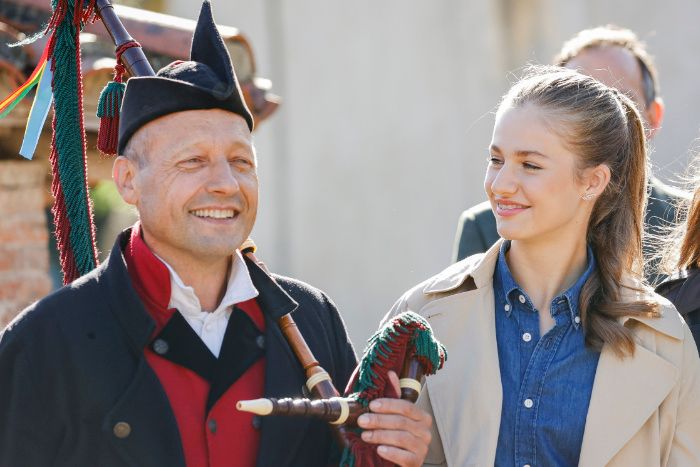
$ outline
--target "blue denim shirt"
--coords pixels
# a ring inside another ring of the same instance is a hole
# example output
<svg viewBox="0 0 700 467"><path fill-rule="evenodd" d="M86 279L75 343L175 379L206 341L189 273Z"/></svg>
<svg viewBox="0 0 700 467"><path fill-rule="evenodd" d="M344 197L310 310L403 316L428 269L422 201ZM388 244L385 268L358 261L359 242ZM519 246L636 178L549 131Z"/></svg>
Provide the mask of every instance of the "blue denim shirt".
<svg viewBox="0 0 700 467"><path fill-rule="evenodd" d="M556 325L540 338L538 313L527 295L515 281L506 262L505 255L511 242L504 242L501 247L493 281L495 297L495 314L496 334L503 393L502 411L495 465L500 466L574 466L578 464L588 408L600 352L586 348L579 313L579 296L583 285L595 267L595 259L589 246L587 269L572 287L553 299L549 311Z"/></svg>

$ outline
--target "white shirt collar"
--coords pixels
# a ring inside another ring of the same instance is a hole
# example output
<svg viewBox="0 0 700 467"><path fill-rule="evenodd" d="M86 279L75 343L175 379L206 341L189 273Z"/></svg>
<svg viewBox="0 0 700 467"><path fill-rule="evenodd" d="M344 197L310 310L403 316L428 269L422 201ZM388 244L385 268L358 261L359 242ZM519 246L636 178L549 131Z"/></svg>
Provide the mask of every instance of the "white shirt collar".
<svg viewBox="0 0 700 467"><path fill-rule="evenodd" d="M233 305L249 300L258 296L259 292L254 286L248 270L240 252L237 249L232 258L232 263L225 294L218 306L211 314L222 314ZM199 317L203 311L199 300L192 287L185 284L174 269L165 261L156 255L165 265L169 270L171 281L171 295L168 307L177 309L186 317Z"/></svg>

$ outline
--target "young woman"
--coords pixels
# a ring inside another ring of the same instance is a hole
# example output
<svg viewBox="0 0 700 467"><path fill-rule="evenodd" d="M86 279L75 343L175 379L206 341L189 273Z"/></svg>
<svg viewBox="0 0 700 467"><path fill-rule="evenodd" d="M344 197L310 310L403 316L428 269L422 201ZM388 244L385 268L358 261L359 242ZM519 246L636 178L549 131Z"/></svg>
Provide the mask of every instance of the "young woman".
<svg viewBox="0 0 700 467"><path fill-rule="evenodd" d="M670 300L682 315L686 321L700 350L700 154L697 155L695 165L697 172L694 183L695 188L692 196L685 207L685 223L680 225L667 243L668 247L667 258L675 258L673 267L677 272L671 278L657 287L656 291Z"/></svg>
<svg viewBox="0 0 700 467"><path fill-rule="evenodd" d="M433 437L426 465L475 466L604 466L700 465L700 360L688 328L671 304L653 293L641 280L641 234L646 193L647 165L644 132L638 111L627 97L577 72L556 68L539 68L517 84L506 95L497 112L484 186L496 218L501 240L486 253L469 257L408 291L395 305L389 314L412 310L425 316L450 353L446 367L427 380L418 403L434 416Z"/></svg>

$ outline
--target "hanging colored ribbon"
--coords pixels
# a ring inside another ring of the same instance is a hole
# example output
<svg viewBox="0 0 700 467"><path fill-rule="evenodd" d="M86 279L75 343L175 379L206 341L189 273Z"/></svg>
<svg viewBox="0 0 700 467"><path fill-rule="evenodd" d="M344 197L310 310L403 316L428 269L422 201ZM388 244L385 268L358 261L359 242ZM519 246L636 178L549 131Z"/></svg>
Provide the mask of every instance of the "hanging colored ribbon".
<svg viewBox="0 0 700 467"><path fill-rule="evenodd" d="M39 82L46 68L49 48L47 44L36 67L28 79L20 86L8 96L0 102L0 118L3 118L8 115L13 108L26 97L26 96Z"/></svg>
<svg viewBox="0 0 700 467"><path fill-rule="evenodd" d="M35 151L50 108L53 100L53 95L51 86L53 75L51 69L51 60L49 59L42 74L31 110L29 116L23 141L19 153L24 157L30 160L32 159Z"/></svg>

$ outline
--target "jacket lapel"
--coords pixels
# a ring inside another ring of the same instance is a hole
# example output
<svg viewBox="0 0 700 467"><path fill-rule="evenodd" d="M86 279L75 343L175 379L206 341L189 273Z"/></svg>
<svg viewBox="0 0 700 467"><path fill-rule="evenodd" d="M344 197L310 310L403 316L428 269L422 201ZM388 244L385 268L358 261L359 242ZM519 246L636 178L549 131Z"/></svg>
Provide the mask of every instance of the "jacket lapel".
<svg viewBox="0 0 700 467"><path fill-rule="evenodd" d="M281 398L286 397L304 397L303 388L305 381L304 372L281 332L276 322L267 322L266 342L265 397ZM310 420L306 418L277 416L277 417L262 417L260 445L257 466L282 466L289 465L289 460L295 457L297 449L303 438Z"/></svg>
<svg viewBox="0 0 700 467"><path fill-rule="evenodd" d="M282 333L277 322L280 317L297 309L298 305L272 278L255 263L246 258L246 262L253 282L259 293L258 302L266 320L265 343L265 397L304 397L303 390L306 375ZM257 466L282 466L289 465L289 460L294 458L297 450L305 435L306 429L310 421L306 418L263 417L261 421L261 435L257 462Z"/></svg>
<svg viewBox="0 0 700 467"><path fill-rule="evenodd" d="M641 345L637 345L634 356L623 359L618 358L610 348L606 346L602 350L595 378L583 439L579 464L581 467L606 465L623 447L655 412L677 382L680 370L669 362Z"/></svg>
<svg viewBox="0 0 700 467"><path fill-rule="evenodd" d="M502 404L502 389L499 367L494 314L495 308L491 277L498 253L499 242L486 253L473 268L469 268L469 275L448 273L425 287L424 292L428 297L432 295L440 297L429 301L419 312L427 318L435 334L449 351L448 359L442 371L426 379L435 420L444 448L448 465L493 465L499 429Z"/></svg>
<svg viewBox="0 0 700 467"><path fill-rule="evenodd" d="M449 351L448 361L440 372L426 379L436 423L444 448L448 465L492 465L498 436L502 403L502 391L495 334L495 328L493 294L491 290L478 289L473 291L457 294L431 302L421 312L428 320L436 335ZM487 454L484 458L476 459L468 456Z"/></svg>
<svg viewBox="0 0 700 467"><path fill-rule="evenodd" d="M156 375L143 357L143 350L155 328L155 324L144 307L132 285L122 252L130 237L131 229L127 229L120 234L107 261L100 266L104 275L103 285L106 298L115 317L121 324L134 359L136 368L133 377L119 399L103 419L102 428L116 451L130 465L161 465L184 466L184 455L175 418L166 395Z"/></svg>

